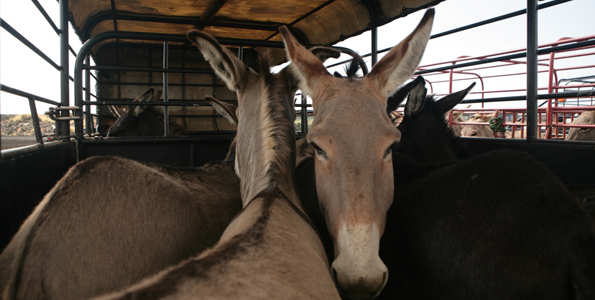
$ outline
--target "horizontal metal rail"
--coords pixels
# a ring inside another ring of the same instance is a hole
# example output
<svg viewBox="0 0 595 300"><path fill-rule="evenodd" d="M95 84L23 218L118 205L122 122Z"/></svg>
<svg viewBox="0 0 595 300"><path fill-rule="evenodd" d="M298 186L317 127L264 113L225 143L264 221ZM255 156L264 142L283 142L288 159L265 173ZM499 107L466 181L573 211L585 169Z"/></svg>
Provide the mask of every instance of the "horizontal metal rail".
<svg viewBox="0 0 595 300"><path fill-rule="evenodd" d="M22 43L43 59L47 62L57 70L61 70L61 67L50 58L32 43L23 36L11 26L2 19L0 17L0 26L3 28Z"/></svg>
<svg viewBox="0 0 595 300"><path fill-rule="evenodd" d="M460 32L468 30L489 24L526 14L526 9L522 9L517 11L496 17L464 26L438 33L430 36L430 39L438 38ZM557 0L538 5L538 10L547 8L564 3L569 2L574 0ZM329 68L348 63L348 62L352 60L347 60L339 62L326 66ZM377 51L378 54L390 51L393 47L389 47ZM362 54L362 58L370 57L373 53L368 53L363 55Z"/></svg>
<svg viewBox="0 0 595 300"><path fill-rule="evenodd" d="M60 104L59 102L55 101L39 96L19 90L20 89L13 88L3 84L0 84L0 90L9 93L27 98L32 98L38 101L53 105L59 106Z"/></svg>
<svg viewBox="0 0 595 300"><path fill-rule="evenodd" d="M184 73L207 74L215 74L213 70L199 69L192 69L170 68L166 69L162 68L152 67L129 67L107 66L92 66L84 65L83 68L86 69L96 70L103 71L127 71L150 72L155 72L178 73Z"/></svg>

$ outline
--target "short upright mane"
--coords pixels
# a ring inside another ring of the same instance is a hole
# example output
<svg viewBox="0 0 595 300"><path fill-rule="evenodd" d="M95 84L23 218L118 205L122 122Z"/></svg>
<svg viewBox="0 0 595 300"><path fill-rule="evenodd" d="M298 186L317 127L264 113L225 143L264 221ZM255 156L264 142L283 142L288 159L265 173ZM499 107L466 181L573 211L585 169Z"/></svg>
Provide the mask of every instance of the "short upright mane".
<svg viewBox="0 0 595 300"><path fill-rule="evenodd" d="M267 120L262 122L263 141L267 141L264 144L271 147L266 150L266 157L269 158L266 162L270 167L267 172L271 179L275 179L276 175L283 174L290 174L294 166L287 163L295 160L290 158L295 151L295 132L293 124L295 117L295 111L293 107L293 99L279 99L287 95L282 90L287 88L281 76L275 76L269 71L273 63L270 51L265 51L259 57L259 61L262 73L265 77L268 93L268 101L266 101L266 107L262 107L263 113ZM289 123L292 126L285 126Z"/></svg>

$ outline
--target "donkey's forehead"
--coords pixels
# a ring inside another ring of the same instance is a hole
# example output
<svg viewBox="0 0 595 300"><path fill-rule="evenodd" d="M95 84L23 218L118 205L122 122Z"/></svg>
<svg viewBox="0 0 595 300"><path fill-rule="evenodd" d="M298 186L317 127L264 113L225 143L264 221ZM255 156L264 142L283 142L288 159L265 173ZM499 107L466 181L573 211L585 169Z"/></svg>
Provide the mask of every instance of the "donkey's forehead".
<svg viewBox="0 0 595 300"><path fill-rule="evenodd" d="M315 117L311 130L311 137L322 136L332 136L336 140L344 139L349 140L370 141L378 137L389 138L393 136L398 136L398 131L391 121L386 113L385 104L370 98L363 97L356 100L347 100L339 97L322 105L318 111L315 111Z"/></svg>
<svg viewBox="0 0 595 300"><path fill-rule="evenodd" d="M381 92L375 85L371 84L369 80L356 78L352 79L330 77L330 76L321 80L320 86L315 94L312 95L315 107L313 108L328 106L333 106L338 105L334 102L337 101L354 105L358 105L362 102L370 103L371 102L381 105L380 110L385 112L386 108L386 98L382 96Z"/></svg>

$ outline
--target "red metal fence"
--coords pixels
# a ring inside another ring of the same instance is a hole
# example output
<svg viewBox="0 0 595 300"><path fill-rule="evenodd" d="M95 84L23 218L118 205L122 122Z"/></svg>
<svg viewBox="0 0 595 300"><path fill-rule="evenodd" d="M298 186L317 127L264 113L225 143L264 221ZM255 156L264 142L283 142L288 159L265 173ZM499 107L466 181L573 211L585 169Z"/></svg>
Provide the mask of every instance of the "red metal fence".
<svg viewBox="0 0 595 300"><path fill-rule="evenodd" d="M509 137L524 138L526 122L526 107L510 107L506 101L524 100L526 92L524 81L526 77L526 68L518 68L517 66L526 64L526 58L500 60L496 58L518 53L526 52L526 49L517 49L508 51L473 57L465 56L449 61L420 66L419 70L427 81L430 91L438 96L453 92L453 84L469 84L473 81L479 82L475 89L460 106L472 103L481 105L477 108L458 108L453 111L461 111L467 116L477 113L493 113L495 118L501 117L509 133ZM538 89L540 95L556 94L571 91L591 91L584 96L579 93L569 97L545 98L540 97L538 133L540 137L546 139L564 139L569 127L584 127L595 128L595 125L570 125L572 121L585 110L595 110L595 97L592 92L595 88L595 55L595 44L576 48L577 44L595 41L595 35L578 38L562 38L555 42L538 46L545 53L548 48L569 48L538 55L538 72L543 77L547 76L547 80L541 80ZM459 65L470 65L460 68L429 72L424 71ZM490 125L486 123L455 122L451 117L450 124ZM510 82L506 84L500 84L503 88L488 83L498 80ZM474 61L489 61L491 58L495 61L473 66ZM586 73L591 76L576 77L576 74ZM504 137L503 134L493 134L497 137ZM517 88L513 83L523 83ZM561 79L563 74L571 78ZM447 88L434 88L440 85ZM489 104L490 108L485 107Z"/></svg>

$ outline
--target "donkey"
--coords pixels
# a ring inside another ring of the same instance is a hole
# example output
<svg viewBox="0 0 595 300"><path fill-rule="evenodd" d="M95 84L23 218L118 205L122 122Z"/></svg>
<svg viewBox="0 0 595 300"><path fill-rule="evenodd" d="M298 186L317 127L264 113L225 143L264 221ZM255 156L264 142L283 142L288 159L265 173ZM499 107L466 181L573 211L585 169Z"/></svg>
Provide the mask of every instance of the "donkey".
<svg viewBox="0 0 595 300"><path fill-rule="evenodd" d="M318 235L307 216L303 212L295 188L295 141L293 96L280 92L286 86L280 75L269 74L270 60L267 56L261 57L261 74L257 73L245 65L211 36L201 31L191 29L187 36L199 49L228 87L237 93L239 106L236 111L238 122L236 146L236 171L241 180L241 190L243 209L231 223L216 246L201 254L121 292L98 299L231 299L340 299L332 279L327 259Z"/></svg>
<svg viewBox="0 0 595 300"><path fill-rule="evenodd" d="M585 127L581 128L571 128L564 140L591 140L595 141L595 128L590 128ZM577 118L571 123L574 125L595 125L595 110L590 111L585 111Z"/></svg>
<svg viewBox="0 0 595 300"><path fill-rule="evenodd" d="M488 125L464 124L460 124L460 136L465 137L493 138L495 136L491 130ZM462 123L483 123L487 122L494 117L494 114L477 114L472 116L467 120Z"/></svg>
<svg viewBox="0 0 595 300"><path fill-rule="evenodd" d="M400 150L393 153L395 190L394 202L387 214L387 230L381 242L380 255L393 275L379 299L514 299L594 299L595 292L595 226L573 195L543 166L524 153L509 151L495 151L460 160L456 148L445 151L451 145L456 145L456 140L442 116L445 108L456 103L445 98L436 102L426 96L422 81L418 81L412 88L405 110ZM429 115L441 122L429 122L425 116ZM493 186L507 186L494 192ZM404 143L410 139L416 139L416 143Z"/></svg>
<svg viewBox="0 0 595 300"><path fill-rule="evenodd" d="M164 111L162 106L155 106L143 105L143 103L157 103L163 91L154 92L154 88L149 88L145 93L132 101L140 103L137 105L124 106L121 110L116 110L119 117L108 130L107 137L136 136L164 136ZM170 118L169 134L173 136L178 136L186 134L186 132L178 119Z"/></svg>
<svg viewBox="0 0 595 300"><path fill-rule="evenodd" d="M332 264L332 272L341 294L350 299L372 299L381 291L388 278L388 272L378 255L380 238L384 230L386 213L392 202L394 185L393 180L392 147L400 138L400 133L391 122L386 113L386 97L415 72L428 40L435 11L429 8L414 32L382 58L366 77L360 78L337 78L328 73L321 63L297 42L286 27L280 27L291 67L301 80L300 88L312 97L315 119L306 140L315 148L315 172L317 193L328 231L334 242L334 260Z"/></svg>
<svg viewBox="0 0 595 300"><path fill-rule="evenodd" d="M178 168L156 165L147 165L116 157L92 157L75 165L47 195L25 222L0 257L0 292L3 299L83 299L121 289L198 253L216 243L226 227L241 207L239 180L234 173L235 139L224 162L217 162L198 168ZM294 97L298 83L287 69L272 77L285 85L275 90L279 97ZM328 47L315 47L310 50L321 60L339 56L341 52ZM226 115L236 109L211 98L207 98L216 110ZM154 102L160 97L150 90L138 102L146 102L152 97ZM141 122L135 124L147 126Z"/></svg>
<svg viewBox="0 0 595 300"><path fill-rule="evenodd" d="M240 185L231 162L216 162L197 168L179 168L157 165L148 165L124 158L106 156L89 158L73 166L45 197L27 219L0 256L0 288L2 299L84 299L121 289L198 253L215 244L232 219L241 208Z"/></svg>

